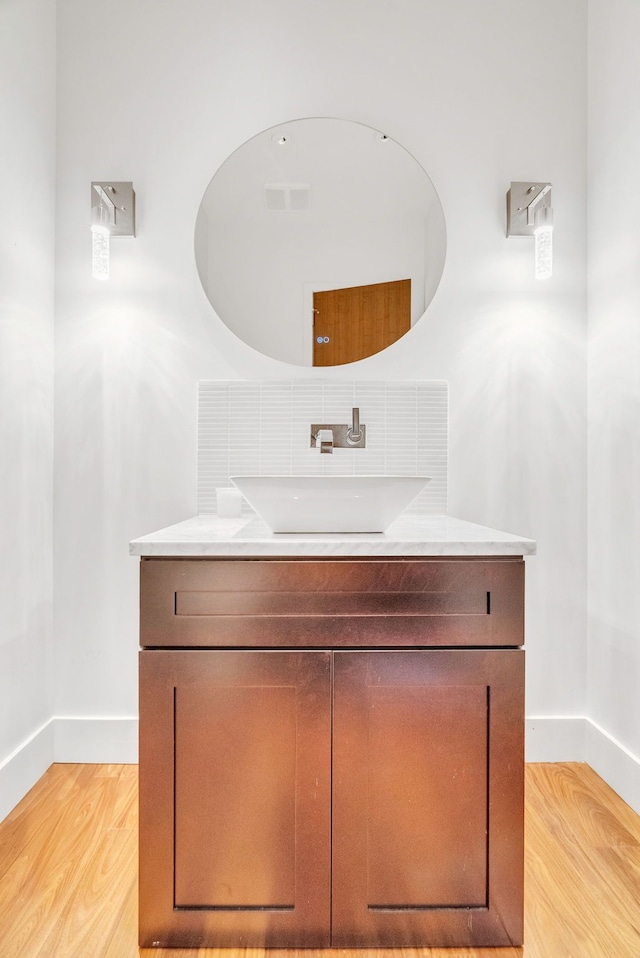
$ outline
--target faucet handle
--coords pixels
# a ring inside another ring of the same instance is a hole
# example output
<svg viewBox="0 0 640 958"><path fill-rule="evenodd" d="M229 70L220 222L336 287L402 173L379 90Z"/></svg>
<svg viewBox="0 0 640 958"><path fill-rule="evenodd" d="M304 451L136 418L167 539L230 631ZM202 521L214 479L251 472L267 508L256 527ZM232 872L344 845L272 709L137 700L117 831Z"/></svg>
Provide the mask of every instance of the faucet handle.
<svg viewBox="0 0 640 958"><path fill-rule="evenodd" d="M347 442L351 445L355 445L359 443L363 437L360 426L359 413L359 407L352 407L352 424L347 430L346 436Z"/></svg>

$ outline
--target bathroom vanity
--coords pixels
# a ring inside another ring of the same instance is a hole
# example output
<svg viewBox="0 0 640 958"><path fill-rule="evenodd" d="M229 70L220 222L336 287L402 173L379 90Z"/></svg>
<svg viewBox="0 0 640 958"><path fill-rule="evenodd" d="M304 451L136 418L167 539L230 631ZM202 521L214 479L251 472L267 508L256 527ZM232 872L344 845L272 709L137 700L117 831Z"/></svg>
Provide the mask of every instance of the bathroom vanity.
<svg viewBox="0 0 640 958"><path fill-rule="evenodd" d="M224 947L334 947L507 946L522 943L523 879L524 555L535 552L534 542L447 517L401 518L383 535L272 535L259 519L199 517L134 541L130 552L141 557L140 651L140 942L141 946Z"/></svg>

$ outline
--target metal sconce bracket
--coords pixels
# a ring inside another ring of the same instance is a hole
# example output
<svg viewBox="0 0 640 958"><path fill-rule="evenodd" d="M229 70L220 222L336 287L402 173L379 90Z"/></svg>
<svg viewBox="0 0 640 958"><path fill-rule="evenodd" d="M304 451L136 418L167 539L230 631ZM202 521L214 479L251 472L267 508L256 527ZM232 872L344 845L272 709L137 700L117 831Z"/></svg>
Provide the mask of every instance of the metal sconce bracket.
<svg viewBox="0 0 640 958"><path fill-rule="evenodd" d="M110 181L96 181L91 183L91 203L92 215L94 209L101 206L107 210L110 216L109 231L112 236L135 236L135 195L132 182Z"/></svg>
<svg viewBox="0 0 640 958"><path fill-rule="evenodd" d="M551 206L551 184L543 182L512 182L511 187L507 193L507 220L506 233L507 237L517 235L533 235L534 229L535 213L538 208Z"/></svg>

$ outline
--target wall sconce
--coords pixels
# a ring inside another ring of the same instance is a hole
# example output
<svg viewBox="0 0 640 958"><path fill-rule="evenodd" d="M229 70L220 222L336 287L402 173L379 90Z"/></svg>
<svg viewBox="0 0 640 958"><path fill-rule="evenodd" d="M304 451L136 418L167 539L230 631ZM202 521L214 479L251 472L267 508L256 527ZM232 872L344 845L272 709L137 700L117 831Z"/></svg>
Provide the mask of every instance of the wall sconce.
<svg viewBox="0 0 640 958"><path fill-rule="evenodd" d="M546 279L551 277L553 261L552 239L553 225L553 210L551 204L551 183L512 182L510 189L507 193L507 237L517 235L533 235L535 239L535 279Z"/></svg>
<svg viewBox="0 0 640 958"><path fill-rule="evenodd" d="M92 277L101 280L109 280L109 249L111 236L135 236L135 195L131 182L91 182Z"/></svg>

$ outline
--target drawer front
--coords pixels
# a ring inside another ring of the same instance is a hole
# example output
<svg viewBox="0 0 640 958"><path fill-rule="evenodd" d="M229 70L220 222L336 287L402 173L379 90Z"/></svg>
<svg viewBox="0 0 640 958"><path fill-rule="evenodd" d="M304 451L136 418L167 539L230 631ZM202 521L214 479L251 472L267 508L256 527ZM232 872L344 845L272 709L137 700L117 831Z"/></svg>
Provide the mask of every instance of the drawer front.
<svg viewBox="0 0 640 958"><path fill-rule="evenodd" d="M172 559L150 558L141 560L141 643L142 647L316 647L470 646L493 647L523 645L524 628L524 561L518 558L389 559Z"/></svg>

